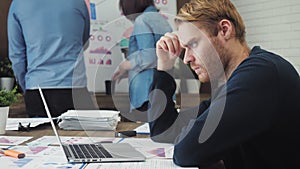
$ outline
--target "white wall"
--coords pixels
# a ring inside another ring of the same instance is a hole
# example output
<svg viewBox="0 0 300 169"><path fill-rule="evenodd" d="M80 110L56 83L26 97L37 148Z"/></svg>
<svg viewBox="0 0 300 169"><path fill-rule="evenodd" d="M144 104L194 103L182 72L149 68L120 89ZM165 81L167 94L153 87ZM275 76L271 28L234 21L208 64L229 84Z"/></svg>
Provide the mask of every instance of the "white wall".
<svg viewBox="0 0 300 169"><path fill-rule="evenodd" d="M235 5L242 16L245 22L247 32L246 37L249 47L253 47L255 45L259 45L264 48L279 54L292 63L300 74L300 0L231 0Z"/></svg>

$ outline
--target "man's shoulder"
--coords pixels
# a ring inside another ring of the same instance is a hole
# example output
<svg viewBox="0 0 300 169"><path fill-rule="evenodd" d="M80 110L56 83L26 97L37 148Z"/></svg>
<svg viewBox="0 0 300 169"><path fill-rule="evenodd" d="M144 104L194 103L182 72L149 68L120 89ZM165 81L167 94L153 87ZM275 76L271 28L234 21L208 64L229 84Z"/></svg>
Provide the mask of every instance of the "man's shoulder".
<svg viewBox="0 0 300 169"><path fill-rule="evenodd" d="M277 70L277 71L286 69L291 71L291 73L297 72L296 71L292 64L287 60L279 54L276 53L272 51L268 51L260 48L261 47L254 47L251 52L250 56L245 60L245 64L254 64L257 66L273 67L273 68Z"/></svg>
<svg viewBox="0 0 300 169"><path fill-rule="evenodd" d="M258 60L265 61L267 63L274 63L274 64L278 62L280 63L284 62L288 62L288 61L278 54L272 51L267 51L269 50L262 49L258 46L255 46L251 51L250 55L249 55L248 59L253 60Z"/></svg>
<svg viewBox="0 0 300 169"><path fill-rule="evenodd" d="M264 79L264 77L268 77L269 78L273 77L274 78L276 77L278 73L277 71L277 67L274 61L274 59L272 54L270 55L267 51L261 50L253 52L253 50L252 49L251 53L248 58L245 59L235 70L232 74L229 80L229 81L233 80L234 81L243 81L246 79L250 80L251 79Z"/></svg>
<svg viewBox="0 0 300 169"><path fill-rule="evenodd" d="M260 80L266 82L266 83L280 80L284 80L288 79L292 80L298 78L299 78L299 76L296 70L291 63L290 63L282 57L274 53L264 50L260 49L252 50L250 56L243 61L237 68L233 73L230 79L236 81L242 81L246 79L251 80L257 82ZM289 76L286 75L288 74Z"/></svg>

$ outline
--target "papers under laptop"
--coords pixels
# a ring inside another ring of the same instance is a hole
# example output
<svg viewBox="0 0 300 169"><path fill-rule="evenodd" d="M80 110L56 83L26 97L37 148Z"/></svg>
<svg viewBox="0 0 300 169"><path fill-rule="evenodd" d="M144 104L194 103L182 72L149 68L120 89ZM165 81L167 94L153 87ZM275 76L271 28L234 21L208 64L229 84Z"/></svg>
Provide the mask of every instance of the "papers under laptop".
<svg viewBox="0 0 300 169"><path fill-rule="evenodd" d="M145 156L140 153L129 144L125 143L118 143L84 144L62 144L61 140L59 137L57 130L55 126L47 104L41 88L39 87L39 91L48 117L56 137L57 137L59 144L63 151L67 160L70 162L98 162L134 162L145 161Z"/></svg>

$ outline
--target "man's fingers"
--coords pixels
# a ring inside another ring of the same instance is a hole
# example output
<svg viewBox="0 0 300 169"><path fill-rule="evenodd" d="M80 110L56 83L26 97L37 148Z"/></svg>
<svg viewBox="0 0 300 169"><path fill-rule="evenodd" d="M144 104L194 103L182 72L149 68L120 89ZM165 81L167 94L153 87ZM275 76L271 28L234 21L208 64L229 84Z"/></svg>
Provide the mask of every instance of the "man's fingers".
<svg viewBox="0 0 300 169"><path fill-rule="evenodd" d="M170 33L166 33L164 36L163 35L159 41L158 46L158 48L160 48L167 52L168 52L173 55L179 55L182 49L181 48L180 42L179 42L177 34L174 32Z"/></svg>
<svg viewBox="0 0 300 169"><path fill-rule="evenodd" d="M158 49L162 49L166 52L168 52L172 54L175 54L176 52L176 47L178 46L176 41L172 41L174 40L169 37L165 36L163 36L158 43Z"/></svg>
<svg viewBox="0 0 300 169"><path fill-rule="evenodd" d="M161 49L165 51L166 52L168 52L168 47L164 40L163 41L162 39L158 41L157 45L157 49L161 50Z"/></svg>

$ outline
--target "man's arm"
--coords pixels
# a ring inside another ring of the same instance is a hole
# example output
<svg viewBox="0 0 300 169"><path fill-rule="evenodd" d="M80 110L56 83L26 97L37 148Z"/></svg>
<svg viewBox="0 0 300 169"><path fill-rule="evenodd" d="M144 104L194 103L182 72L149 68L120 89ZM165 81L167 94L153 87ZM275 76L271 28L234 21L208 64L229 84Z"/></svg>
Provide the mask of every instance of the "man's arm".
<svg viewBox="0 0 300 169"><path fill-rule="evenodd" d="M156 51L158 59L157 71L154 72L154 79L149 97L150 107L149 105L148 116L152 140L160 142L167 142L174 143L176 139L180 133L182 127L186 125L190 119L195 119L198 113L197 109L188 113L182 113L190 116L183 116L180 114L178 114L173 101L173 96L176 88L176 84L172 76L170 76L167 72L173 69L176 60L179 56L182 50L176 32L172 33L166 33L156 44ZM177 118L180 117L185 117L183 118Z"/></svg>
<svg viewBox="0 0 300 169"><path fill-rule="evenodd" d="M170 76L167 72L161 71L154 71L154 80L151 91L149 97L150 107L148 111L148 115L150 130L151 139L157 142L176 143L181 133L182 129L186 127L190 122L190 121L195 119L207 109L211 101L202 101L199 107L197 106L190 109L182 111L178 113L175 107L175 104L173 100L173 95L175 91L176 87L175 81L172 76Z"/></svg>

